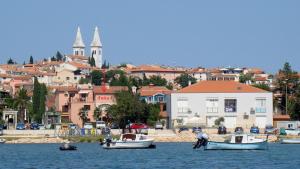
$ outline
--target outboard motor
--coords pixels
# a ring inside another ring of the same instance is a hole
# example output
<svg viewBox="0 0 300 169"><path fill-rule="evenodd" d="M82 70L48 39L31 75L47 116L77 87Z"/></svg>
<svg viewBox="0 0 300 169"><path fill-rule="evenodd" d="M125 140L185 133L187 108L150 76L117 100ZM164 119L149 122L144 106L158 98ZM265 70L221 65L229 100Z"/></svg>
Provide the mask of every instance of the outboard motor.
<svg viewBox="0 0 300 169"><path fill-rule="evenodd" d="M110 147L110 144L112 140L109 138L107 140L106 138L106 143L107 147Z"/></svg>

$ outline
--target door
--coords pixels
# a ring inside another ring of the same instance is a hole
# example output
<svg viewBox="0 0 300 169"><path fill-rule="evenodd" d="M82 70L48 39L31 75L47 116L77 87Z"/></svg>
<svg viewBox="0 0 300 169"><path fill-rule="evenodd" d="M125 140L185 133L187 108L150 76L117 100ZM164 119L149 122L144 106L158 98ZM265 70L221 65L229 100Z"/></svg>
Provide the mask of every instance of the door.
<svg viewBox="0 0 300 169"><path fill-rule="evenodd" d="M235 128L236 126L236 117L224 117L224 124L226 128Z"/></svg>

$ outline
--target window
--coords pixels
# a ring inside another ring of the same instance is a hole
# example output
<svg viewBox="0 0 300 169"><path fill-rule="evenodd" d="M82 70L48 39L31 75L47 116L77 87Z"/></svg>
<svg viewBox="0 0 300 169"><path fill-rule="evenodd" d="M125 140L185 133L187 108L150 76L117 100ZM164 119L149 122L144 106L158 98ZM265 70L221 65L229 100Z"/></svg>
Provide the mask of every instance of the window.
<svg viewBox="0 0 300 169"><path fill-rule="evenodd" d="M258 113L266 113L266 99L264 98L257 98L256 101L256 105L255 112Z"/></svg>
<svg viewBox="0 0 300 169"><path fill-rule="evenodd" d="M216 98L210 98L206 100L206 103L207 113L217 113L218 111L218 99Z"/></svg>
<svg viewBox="0 0 300 169"><path fill-rule="evenodd" d="M177 101L178 113L188 113L189 112L188 103L188 99L186 98L179 98Z"/></svg>
<svg viewBox="0 0 300 169"><path fill-rule="evenodd" d="M77 80L77 77L74 77L74 80Z"/></svg>
<svg viewBox="0 0 300 169"><path fill-rule="evenodd" d="M90 105L84 105L84 109L86 110L90 110Z"/></svg>
<svg viewBox="0 0 300 169"><path fill-rule="evenodd" d="M228 112L236 112L237 103L236 99L225 99L225 109L224 107L225 110L223 111Z"/></svg>
<svg viewBox="0 0 300 169"><path fill-rule="evenodd" d="M70 77L66 77L66 80L70 80Z"/></svg>
<svg viewBox="0 0 300 169"><path fill-rule="evenodd" d="M164 101L164 97L163 96L159 96L158 97L157 96L158 102L163 102Z"/></svg>

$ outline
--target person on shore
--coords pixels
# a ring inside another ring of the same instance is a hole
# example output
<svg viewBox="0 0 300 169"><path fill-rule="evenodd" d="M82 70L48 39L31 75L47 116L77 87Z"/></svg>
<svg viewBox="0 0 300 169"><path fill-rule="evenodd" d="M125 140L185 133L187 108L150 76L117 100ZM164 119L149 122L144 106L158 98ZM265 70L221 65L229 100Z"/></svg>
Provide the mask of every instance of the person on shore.
<svg viewBox="0 0 300 169"><path fill-rule="evenodd" d="M208 135L207 134L202 132L203 131L200 131L198 132L196 138L197 136L197 141L194 146L193 149L199 148L203 145L204 147L207 143L208 139Z"/></svg>

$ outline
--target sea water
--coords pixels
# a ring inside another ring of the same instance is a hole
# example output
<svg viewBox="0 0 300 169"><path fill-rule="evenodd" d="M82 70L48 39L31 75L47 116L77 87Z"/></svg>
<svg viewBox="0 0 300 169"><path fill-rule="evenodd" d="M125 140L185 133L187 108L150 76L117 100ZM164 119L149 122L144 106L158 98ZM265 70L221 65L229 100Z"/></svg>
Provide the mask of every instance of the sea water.
<svg viewBox="0 0 300 169"><path fill-rule="evenodd" d="M66 168L79 169L112 169L116 168L133 169L140 169L147 168L151 169L172 168L176 169L203 168L228 168L232 169L237 168L272 168L300 168L300 145L269 144L269 150L236 151L230 150L214 151L205 151L202 149L192 150L192 143L156 143L156 149L118 150L104 150L99 144L91 143L76 144L78 151L59 151L59 144L0 144L0 169L16 169L20 168L25 169L62 169Z"/></svg>

